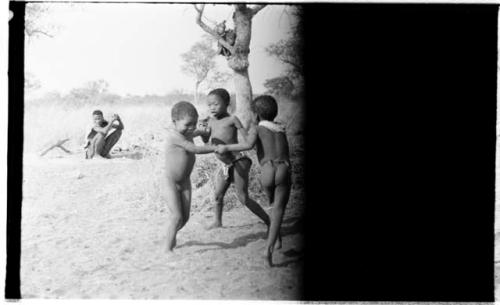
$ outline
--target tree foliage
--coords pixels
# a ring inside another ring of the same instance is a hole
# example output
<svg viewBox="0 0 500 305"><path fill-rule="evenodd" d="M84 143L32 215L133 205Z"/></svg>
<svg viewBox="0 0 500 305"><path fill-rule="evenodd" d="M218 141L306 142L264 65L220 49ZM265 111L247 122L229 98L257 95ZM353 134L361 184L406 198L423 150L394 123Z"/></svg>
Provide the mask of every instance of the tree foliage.
<svg viewBox="0 0 500 305"><path fill-rule="evenodd" d="M25 92L30 93L40 88L41 86L41 82L32 74L26 71L24 81L24 86Z"/></svg>
<svg viewBox="0 0 500 305"><path fill-rule="evenodd" d="M294 84L293 83L288 76L279 76L274 78L268 79L264 82L264 86L267 90L266 94L267 93L272 95L283 96L289 95L295 88Z"/></svg>
<svg viewBox="0 0 500 305"><path fill-rule="evenodd" d="M26 5L25 20L25 33L28 38L41 37L39 36L53 37L51 33L55 30L53 26L44 23L42 19L50 13L50 9L46 4L42 3L29 3Z"/></svg>
<svg viewBox="0 0 500 305"><path fill-rule="evenodd" d="M222 72L218 70L215 69L210 72L208 77L207 80L207 85L209 88L224 87L231 77L231 73L226 72Z"/></svg>
<svg viewBox="0 0 500 305"><path fill-rule="evenodd" d="M104 80L97 80L88 82L81 87L75 88L70 91L66 99L77 105L87 105L104 103L111 104L120 98L118 95L108 92L109 84Z"/></svg>
<svg viewBox="0 0 500 305"><path fill-rule="evenodd" d="M293 96L301 94L303 90L303 50L304 44L302 32L302 9L298 6L292 6L287 12L292 17L294 22L288 38L279 40L279 41L270 45L266 49L267 53L287 65L287 69L283 75L266 81L265 86L268 90L269 93L289 96Z"/></svg>

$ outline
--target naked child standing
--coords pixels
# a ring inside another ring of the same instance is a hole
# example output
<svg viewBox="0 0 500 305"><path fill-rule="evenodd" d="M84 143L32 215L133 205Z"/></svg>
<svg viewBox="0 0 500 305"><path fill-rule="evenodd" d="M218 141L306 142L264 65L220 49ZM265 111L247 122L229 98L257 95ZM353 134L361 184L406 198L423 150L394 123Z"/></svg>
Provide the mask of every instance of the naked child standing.
<svg viewBox="0 0 500 305"><path fill-rule="evenodd" d="M188 222L191 204L191 183L190 176L195 163L195 154L204 154L214 152L217 147L213 145L198 146L193 143L193 138L197 134L196 129L198 118L198 114L194 106L188 102L181 101L175 104L171 111L171 115L173 126L167 133L165 151L166 163L165 170L166 202L170 212L170 219L167 227L166 248L167 254L173 254L173 249L176 245L176 233Z"/></svg>

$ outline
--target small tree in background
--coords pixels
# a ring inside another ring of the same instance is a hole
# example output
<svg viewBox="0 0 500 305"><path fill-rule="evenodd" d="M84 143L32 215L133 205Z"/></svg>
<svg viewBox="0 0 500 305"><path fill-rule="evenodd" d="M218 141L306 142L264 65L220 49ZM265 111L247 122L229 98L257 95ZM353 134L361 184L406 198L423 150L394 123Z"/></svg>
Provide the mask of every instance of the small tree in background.
<svg viewBox="0 0 500 305"><path fill-rule="evenodd" d="M209 89L212 88L224 87L231 77L231 74L227 72L223 72L214 69L210 72L206 82L206 84Z"/></svg>
<svg viewBox="0 0 500 305"><path fill-rule="evenodd" d="M184 73L191 76L195 79L195 91L194 95L195 103L199 102L198 101L198 94L199 88L201 83L207 79L209 72L215 68L215 63L214 59L216 55L216 51L212 47L212 39L205 35L202 40L194 44L188 52L182 54L181 56L184 62L181 68Z"/></svg>
<svg viewBox="0 0 500 305"><path fill-rule="evenodd" d="M109 84L105 80L89 81L82 87L72 89L66 97L70 102L78 106L87 105L97 104L102 102L109 103L113 102L116 98L120 97L117 95L108 93Z"/></svg>

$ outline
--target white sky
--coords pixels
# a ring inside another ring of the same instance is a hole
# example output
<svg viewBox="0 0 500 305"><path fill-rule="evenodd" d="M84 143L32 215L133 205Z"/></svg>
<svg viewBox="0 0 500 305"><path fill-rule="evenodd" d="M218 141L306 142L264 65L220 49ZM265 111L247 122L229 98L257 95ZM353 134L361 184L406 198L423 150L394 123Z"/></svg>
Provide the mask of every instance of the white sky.
<svg viewBox="0 0 500 305"><path fill-rule="evenodd" d="M37 91L37 95L52 91L64 93L89 81L103 79L110 83L109 91L122 95L131 94L164 94L175 89L192 90L194 83L190 77L182 73L180 69L182 62L180 55L188 50L204 33L195 22L196 12L191 4L146 4L76 3L70 4L58 3L45 4L50 7L49 13L40 20L40 24L58 27L53 38L41 37L27 40L25 72L30 73L40 81L42 87ZM249 73L254 91L261 93L264 89L263 84L266 79L280 75L285 66L265 53L265 47L287 36L292 21L289 14L283 13L285 6L277 5L269 5L258 13L253 20ZM231 17L233 8L229 5L207 5L204 14L209 20L217 21L226 20L226 25L232 27ZM230 71L223 56L217 56L220 70Z"/></svg>

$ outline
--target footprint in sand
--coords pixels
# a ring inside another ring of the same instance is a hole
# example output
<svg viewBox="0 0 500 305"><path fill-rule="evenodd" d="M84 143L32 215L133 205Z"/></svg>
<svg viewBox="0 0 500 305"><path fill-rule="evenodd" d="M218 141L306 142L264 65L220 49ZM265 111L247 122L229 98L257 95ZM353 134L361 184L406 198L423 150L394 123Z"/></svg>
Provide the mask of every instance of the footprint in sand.
<svg viewBox="0 0 500 305"><path fill-rule="evenodd" d="M124 248L120 251L120 255L124 255L133 253L135 250L134 248L130 247L126 247Z"/></svg>

